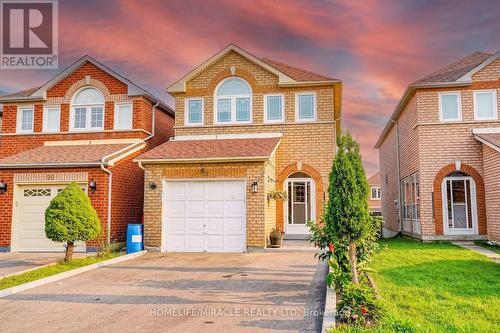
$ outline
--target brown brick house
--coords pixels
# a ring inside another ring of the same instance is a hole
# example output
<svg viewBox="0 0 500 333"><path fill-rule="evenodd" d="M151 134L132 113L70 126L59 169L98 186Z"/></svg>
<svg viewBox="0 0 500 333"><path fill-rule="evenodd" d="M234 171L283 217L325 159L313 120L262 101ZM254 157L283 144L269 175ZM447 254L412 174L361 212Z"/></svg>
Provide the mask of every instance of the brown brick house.
<svg viewBox="0 0 500 333"><path fill-rule="evenodd" d="M132 160L137 156L167 140L173 133L174 111L144 90L90 57L85 56L42 86L1 97L0 101L3 105L3 127L0 139L0 182L7 185L7 190L0 192L0 246L3 250L18 251L63 251L61 244L51 242L44 235L44 211L50 201L68 182L75 181L87 192L101 220L104 241L120 241L124 239L126 224L131 223L140 223L142 218L144 173ZM80 249L96 246L97 241L80 244Z"/></svg>
<svg viewBox="0 0 500 333"><path fill-rule="evenodd" d="M500 120L498 111L500 107L500 52L493 54L476 52L409 85L376 144L379 149L382 193L382 208L386 233L393 234L400 232L424 240L457 239L483 239L500 241Z"/></svg>
<svg viewBox="0 0 500 333"><path fill-rule="evenodd" d="M266 247L271 228L283 229L288 237L303 237L308 232L305 221L320 219L328 181L328 176L335 153L335 136L340 127L341 81L288 65L255 56L234 45L229 45L168 88L168 92L174 95L177 114L174 139L140 156L136 160L145 170L145 246L168 251L244 252L247 247ZM287 201L274 200L268 196L275 191L287 191Z"/></svg>
<svg viewBox="0 0 500 333"><path fill-rule="evenodd" d="M377 216L382 216L381 209L381 193L380 176L380 172L377 173L368 178L368 183L370 188L369 191L369 196L368 203L369 209L371 214Z"/></svg>

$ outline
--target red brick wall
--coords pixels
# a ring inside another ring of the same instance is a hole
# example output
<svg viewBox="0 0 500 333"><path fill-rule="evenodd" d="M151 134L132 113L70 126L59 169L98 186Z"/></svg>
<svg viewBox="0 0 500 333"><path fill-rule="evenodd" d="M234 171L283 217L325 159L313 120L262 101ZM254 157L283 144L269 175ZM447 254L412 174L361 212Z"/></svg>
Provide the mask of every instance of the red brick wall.
<svg viewBox="0 0 500 333"><path fill-rule="evenodd" d="M500 241L500 167L500 152L497 151L483 144L483 155L484 177L486 200L486 213L487 219L488 239L498 242Z"/></svg>

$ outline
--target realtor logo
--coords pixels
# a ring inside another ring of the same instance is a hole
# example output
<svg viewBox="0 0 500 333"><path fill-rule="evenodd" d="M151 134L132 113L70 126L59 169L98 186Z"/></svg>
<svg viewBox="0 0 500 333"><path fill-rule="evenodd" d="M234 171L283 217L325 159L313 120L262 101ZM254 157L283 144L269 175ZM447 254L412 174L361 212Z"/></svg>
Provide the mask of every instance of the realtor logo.
<svg viewBox="0 0 500 333"><path fill-rule="evenodd" d="M0 25L1 29L0 38L0 69L57 69L58 65L58 5L57 0L33 0L29 1L0 0Z"/></svg>

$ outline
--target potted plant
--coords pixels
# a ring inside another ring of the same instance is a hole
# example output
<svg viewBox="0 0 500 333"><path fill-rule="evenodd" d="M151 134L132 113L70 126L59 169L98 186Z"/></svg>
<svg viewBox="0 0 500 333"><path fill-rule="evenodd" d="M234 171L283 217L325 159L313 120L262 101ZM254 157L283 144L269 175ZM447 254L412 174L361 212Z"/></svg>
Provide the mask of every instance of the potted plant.
<svg viewBox="0 0 500 333"><path fill-rule="evenodd" d="M282 244L284 232L278 229L273 228L270 234L270 247L274 248L278 248L282 246Z"/></svg>

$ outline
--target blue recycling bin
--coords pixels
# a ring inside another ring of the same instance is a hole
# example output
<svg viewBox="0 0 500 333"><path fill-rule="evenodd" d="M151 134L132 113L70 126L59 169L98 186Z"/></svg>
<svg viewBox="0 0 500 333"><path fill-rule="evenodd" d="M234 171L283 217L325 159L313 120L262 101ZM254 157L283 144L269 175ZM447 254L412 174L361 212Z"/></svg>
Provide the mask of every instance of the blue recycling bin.
<svg viewBox="0 0 500 333"><path fill-rule="evenodd" d="M127 254L132 253L138 252L143 250L143 225L141 224L129 224L127 228L126 251Z"/></svg>

